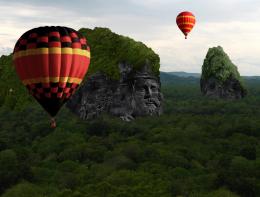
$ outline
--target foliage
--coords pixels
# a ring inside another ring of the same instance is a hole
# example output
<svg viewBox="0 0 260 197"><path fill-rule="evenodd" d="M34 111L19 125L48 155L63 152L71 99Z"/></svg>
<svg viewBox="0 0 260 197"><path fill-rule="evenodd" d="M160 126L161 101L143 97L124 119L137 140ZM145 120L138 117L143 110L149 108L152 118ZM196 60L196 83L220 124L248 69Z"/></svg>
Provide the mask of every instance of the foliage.
<svg viewBox="0 0 260 197"><path fill-rule="evenodd" d="M222 83L224 83L227 79L231 78L235 78L241 82L241 78L236 66L233 64L228 56L223 50L224 49L220 46L216 47L213 47L208 50L206 57L202 66L202 79L207 79L211 77L213 77L220 81Z"/></svg>
<svg viewBox="0 0 260 197"><path fill-rule="evenodd" d="M18 77L15 71L15 68L12 62L12 55L7 55L9 56L2 55L0 58L0 106L4 104L6 106L7 106L12 109L23 109L24 106L29 103L32 102L32 97L28 95L26 89L18 78Z"/></svg>
<svg viewBox="0 0 260 197"><path fill-rule="evenodd" d="M162 90L165 98L164 105L165 113L160 117L143 117L129 123L105 115L93 121L83 121L64 107L57 116L58 127L53 130L49 128L48 116L36 102L32 102L20 110L11 109L6 103L0 109L0 171L1 193L3 197L29 196L40 197L114 197L124 196L145 197L196 196L201 197L216 196L260 196L260 161L259 157L260 149L260 120L260 80L246 80L249 91L248 97L238 101L228 101L207 99L200 95L199 86L199 80L185 78L181 83L177 82L172 84L162 85Z"/></svg>
<svg viewBox="0 0 260 197"><path fill-rule="evenodd" d="M147 59L151 65L153 72L158 75L159 74L160 60L158 55L154 53L152 49L140 42L137 42L130 38L111 32L111 29L97 27L92 30L85 28L80 29L79 32L83 34L86 38L90 46L91 52L91 61L88 73L89 75L98 71L102 72L106 74L113 79L119 79L119 69L118 67L119 63L125 63L133 65L133 68L137 70L146 63Z"/></svg>
<svg viewBox="0 0 260 197"><path fill-rule="evenodd" d="M49 128L49 117L39 105L28 94L15 73L12 64L12 55L0 57L0 196L5 197L27 196L40 197L116 197L125 196L143 197L198 196L206 197L229 196L260 196L260 141L260 79L244 79L248 89L248 96L242 100L234 101L213 100L201 96L199 88L199 79L175 77L171 79L163 80L162 89L164 96L164 114L160 117L143 117L129 123L105 115L93 121L82 121L65 107L62 108L57 117L58 128L54 129ZM134 65L136 69L146 61L137 55L148 58L153 64L155 73L159 68L159 58L149 49L142 44L125 37L114 34L110 30L102 28L80 30L88 38L91 48L93 58L91 72L95 72L99 69L108 74L116 76L118 62L125 61ZM235 67L230 66L220 77L224 78L230 75L239 76ZM221 67L221 62L216 64L216 69ZM127 46L128 51L122 50ZM113 56L112 51L118 52Z"/></svg>

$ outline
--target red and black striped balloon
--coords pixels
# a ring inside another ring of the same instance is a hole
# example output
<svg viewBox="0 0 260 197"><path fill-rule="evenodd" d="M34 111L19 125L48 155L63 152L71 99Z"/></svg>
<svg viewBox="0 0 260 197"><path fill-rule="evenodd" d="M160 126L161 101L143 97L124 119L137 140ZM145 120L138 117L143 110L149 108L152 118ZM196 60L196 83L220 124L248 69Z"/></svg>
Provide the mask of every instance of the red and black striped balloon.
<svg viewBox="0 0 260 197"><path fill-rule="evenodd" d="M185 39L187 39L187 36L190 31L191 31L194 26L196 22L195 16L190 12L186 11L183 12L181 12L178 16L177 15L176 22L179 28L183 33L185 35Z"/></svg>
<svg viewBox="0 0 260 197"><path fill-rule="evenodd" d="M62 105L74 94L77 88L83 79L88 69L90 61L90 48L85 38L78 32L73 29L67 27L53 26L46 26L32 29L23 34L16 43L13 54L13 59L17 73L20 79L29 91L48 113L53 117L57 114Z"/></svg>

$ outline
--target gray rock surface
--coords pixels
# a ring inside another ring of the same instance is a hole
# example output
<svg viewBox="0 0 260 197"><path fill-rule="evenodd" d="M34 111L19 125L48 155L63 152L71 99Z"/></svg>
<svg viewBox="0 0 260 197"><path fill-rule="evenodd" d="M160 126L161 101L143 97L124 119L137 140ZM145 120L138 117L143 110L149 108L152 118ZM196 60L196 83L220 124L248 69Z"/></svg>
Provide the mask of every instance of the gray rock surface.
<svg viewBox="0 0 260 197"><path fill-rule="evenodd" d="M133 70L132 66L123 62L118 65L120 72L120 81L112 80L102 73L98 72L88 77L86 81L67 103L67 107L75 113L79 115L81 119L89 120L97 117L104 112L120 118L125 121L130 121L139 116L159 116L162 112L162 103L163 97L160 88L160 79L150 71L149 63L147 63L138 71Z"/></svg>
<svg viewBox="0 0 260 197"><path fill-rule="evenodd" d="M235 100L233 99L239 99L243 98L246 94L246 92L241 85L241 84L237 79L233 78L229 78L223 83L222 83L217 79L213 77L211 77L206 80L202 78L200 83L201 85L201 90L204 95L213 98L219 98Z"/></svg>

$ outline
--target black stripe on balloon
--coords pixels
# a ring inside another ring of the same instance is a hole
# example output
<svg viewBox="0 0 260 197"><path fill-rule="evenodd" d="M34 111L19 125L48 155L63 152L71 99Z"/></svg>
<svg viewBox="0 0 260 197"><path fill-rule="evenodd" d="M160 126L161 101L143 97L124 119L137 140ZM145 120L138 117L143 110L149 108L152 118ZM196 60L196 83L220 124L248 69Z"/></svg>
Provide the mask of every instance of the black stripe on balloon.
<svg viewBox="0 0 260 197"><path fill-rule="evenodd" d="M48 36L49 31L49 27L38 27L40 28L36 28L35 31L39 37L44 36Z"/></svg>
<svg viewBox="0 0 260 197"><path fill-rule="evenodd" d="M62 106L68 99L66 98L59 98L55 97L57 98L51 97L52 98L41 97L39 98L35 97L36 99L47 112L53 117L57 114L59 110Z"/></svg>
<svg viewBox="0 0 260 197"><path fill-rule="evenodd" d="M37 38L28 38L27 44L28 43L36 43L37 42Z"/></svg>
<svg viewBox="0 0 260 197"><path fill-rule="evenodd" d="M42 83L37 83L35 84L36 88L42 88Z"/></svg>
<svg viewBox="0 0 260 197"><path fill-rule="evenodd" d="M17 48L20 44L19 40L18 43L17 41L14 48Z"/></svg>
<svg viewBox="0 0 260 197"><path fill-rule="evenodd" d="M61 37L65 36L69 36L69 28L59 27L59 32Z"/></svg>
<svg viewBox="0 0 260 197"><path fill-rule="evenodd" d="M45 93L50 93L51 88L43 88Z"/></svg>
<svg viewBox="0 0 260 197"><path fill-rule="evenodd" d="M58 91L59 93L63 92L64 88L60 88L59 86Z"/></svg>
<svg viewBox="0 0 260 197"><path fill-rule="evenodd" d="M87 49L87 45L86 44L82 44L81 47L81 49Z"/></svg>
<svg viewBox="0 0 260 197"><path fill-rule="evenodd" d="M50 87L58 87L58 84L60 83L56 82L50 82Z"/></svg>
<svg viewBox="0 0 260 197"><path fill-rule="evenodd" d="M71 42L62 42L61 45L62 49L64 47L71 47L72 46Z"/></svg>
<svg viewBox="0 0 260 197"><path fill-rule="evenodd" d="M57 93L51 93L51 98L57 98Z"/></svg>
<svg viewBox="0 0 260 197"><path fill-rule="evenodd" d="M71 88L69 91L69 93L71 93L77 88Z"/></svg>
<svg viewBox="0 0 260 197"><path fill-rule="evenodd" d="M75 43L76 42L80 42L80 39L78 38L72 38L72 42Z"/></svg>
<svg viewBox="0 0 260 197"><path fill-rule="evenodd" d="M49 47L48 42L39 42L38 44L37 42L37 47L35 48L48 48Z"/></svg>
<svg viewBox="0 0 260 197"><path fill-rule="evenodd" d="M27 46L25 45L20 45L19 48L19 50L26 50L27 48Z"/></svg>
<svg viewBox="0 0 260 197"><path fill-rule="evenodd" d="M66 83L66 87L71 87L72 85L72 83Z"/></svg>
<svg viewBox="0 0 260 197"><path fill-rule="evenodd" d="M49 38L49 42L60 42L60 38L55 36L50 36Z"/></svg>

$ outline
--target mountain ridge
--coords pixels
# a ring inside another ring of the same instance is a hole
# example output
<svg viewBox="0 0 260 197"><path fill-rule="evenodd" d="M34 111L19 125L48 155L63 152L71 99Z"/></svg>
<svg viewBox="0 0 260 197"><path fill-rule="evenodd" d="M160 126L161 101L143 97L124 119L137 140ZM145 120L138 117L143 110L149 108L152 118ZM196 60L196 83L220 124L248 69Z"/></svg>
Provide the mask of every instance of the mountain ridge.
<svg viewBox="0 0 260 197"><path fill-rule="evenodd" d="M200 78L201 74L201 73L186 72L184 71L172 71L170 72L160 71L160 73L164 73L170 75L172 75L185 78L189 77ZM253 76L241 75L242 78L249 79L260 79L260 76L254 75Z"/></svg>

